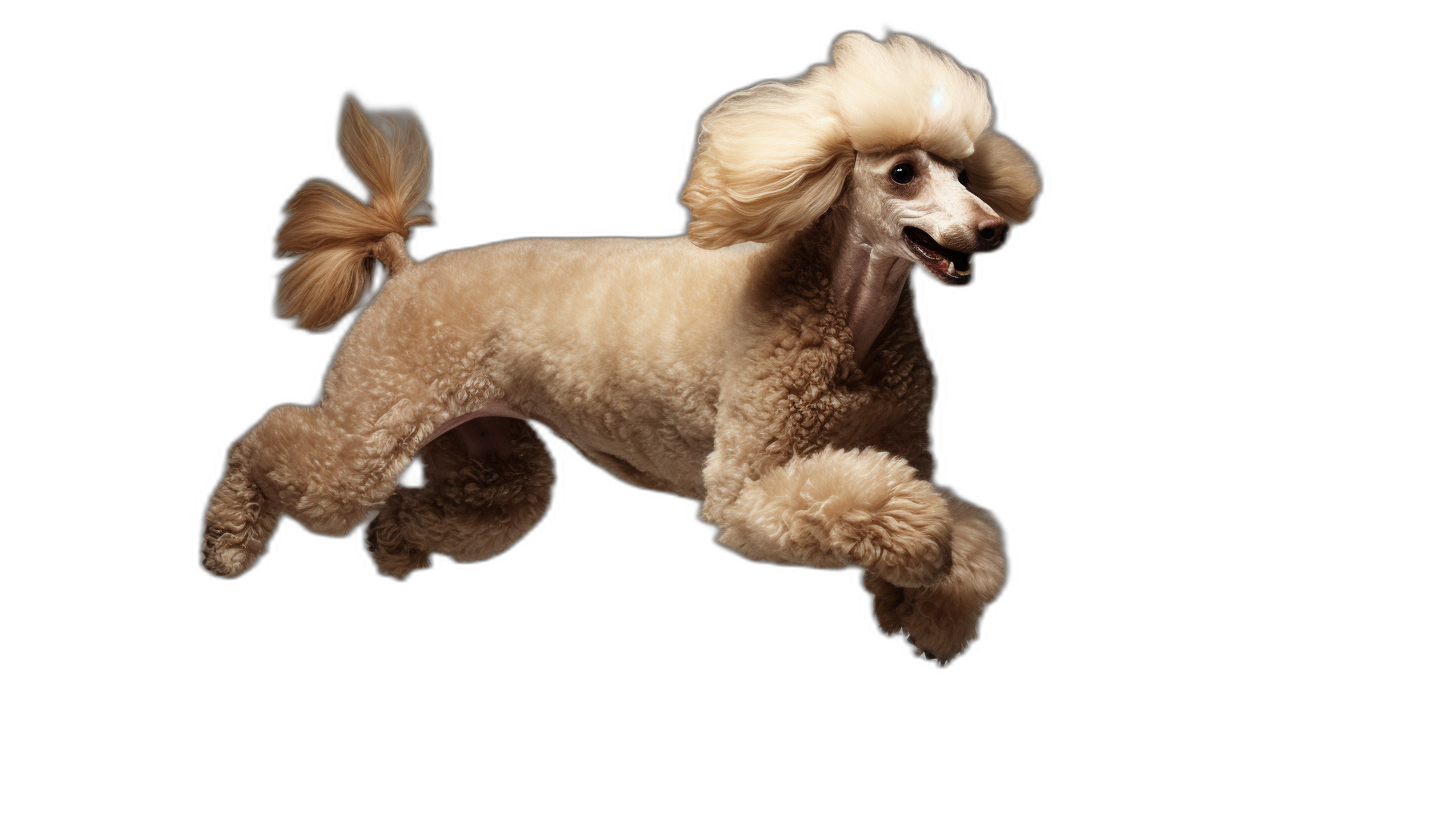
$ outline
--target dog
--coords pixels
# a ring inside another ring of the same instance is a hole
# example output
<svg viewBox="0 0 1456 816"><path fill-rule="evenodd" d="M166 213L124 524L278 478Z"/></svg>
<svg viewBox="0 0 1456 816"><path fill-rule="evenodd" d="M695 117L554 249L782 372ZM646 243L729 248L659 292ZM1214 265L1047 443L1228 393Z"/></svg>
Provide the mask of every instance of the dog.
<svg viewBox="0 0 1456 816"><path fill-rule="evenodd" d="M836 39L830 59L794 82L765 82L727 96L705 115L683 201L693 217L685 236L661 239L526 239L449 252L421 262L404 249L411 228L428 223L429 152L421 126L409 115L367 114L349 97L342 113L339 146L373 197L367 205L329 181L308 181L291 200L278 239L279 255L298 257L279 277L279 312L308 328L328 327L353 309L368 291L375 261L389 277L343 340L316 406L276 406L234 446L206 516L202 564L217 575L235 577L255 564L282 513L320 534L342 535L375 513L366 538L380 572L401 579L439 552L462 562L487 559L507 549L544 515L553 481L552 461L530 422L544 425L600 466L629 483L698 500L723 545L750 559L823 568L860 567L880 626L888 635L903 631L920 655L946 664L974 639L982 611L999 593L1006 573L1000 530L990 513L933 484L928 432L933 375L918 330L907 276L917 263L948 285L969 282L973 255L1002 245L1009 223L1027 219L1041 183L1034 165L1017 145L991 128L993 110L982 78L914 37L848 33ZM424 461L424 486L400 487L397 477L417 455Z"/></svg>

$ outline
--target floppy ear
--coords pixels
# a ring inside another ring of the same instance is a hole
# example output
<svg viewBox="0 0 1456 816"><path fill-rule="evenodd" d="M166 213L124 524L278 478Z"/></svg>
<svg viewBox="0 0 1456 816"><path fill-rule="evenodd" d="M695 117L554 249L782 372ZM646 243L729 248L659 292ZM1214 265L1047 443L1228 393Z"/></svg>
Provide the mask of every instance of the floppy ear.
<svg viewBox="0 0 1456 816"><path fill-rule="evenodd" d="M1033 202L1040 189L1039 177L1035 166L1025 152L1007 137L988 129L975 142L974 152L964 162L972 190L999 214L1011 221L1020 222L1027 220L1031 216Z"/></svg>
<svg viewBox="0 0 1456 816"><path fill-rule="evenodd" d="M704 117L691 173L681 199L693 215L687 236L699 247L714 249L745 241L768 242L803 229L827 212L840 194L854 163L854 151L833 106L829 90L812 74L794 85L770 82L731 94Z"/></svg>

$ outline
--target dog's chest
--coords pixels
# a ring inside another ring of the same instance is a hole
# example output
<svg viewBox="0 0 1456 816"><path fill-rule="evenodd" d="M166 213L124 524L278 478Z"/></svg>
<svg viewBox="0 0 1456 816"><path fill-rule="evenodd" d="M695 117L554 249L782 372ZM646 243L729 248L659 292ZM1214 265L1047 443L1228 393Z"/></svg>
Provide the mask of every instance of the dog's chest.
<svg viewBox="0 0 1456 816"><path fill-rule="evenodd" d="M766 422L765 432L783 436L782 443L769 443L770 451L806 456L828 445L842 449L873 448L907 456L924 449L934 380L911 313L901 311L864 357L864 364L856 363L845 325L836 315L820 313L794 330L781 335L774 351L764 355L755 373L767 387L747 387L745 395L756 404L775 404L777 418Z"/></svg>

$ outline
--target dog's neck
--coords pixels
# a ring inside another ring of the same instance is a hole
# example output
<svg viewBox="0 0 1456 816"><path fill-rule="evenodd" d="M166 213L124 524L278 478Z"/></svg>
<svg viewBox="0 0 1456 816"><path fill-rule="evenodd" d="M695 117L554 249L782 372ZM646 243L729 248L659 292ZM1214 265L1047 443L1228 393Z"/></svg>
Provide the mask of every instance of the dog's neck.
<svg viewBox="0 0 1456 816"><path fill-rule="evenodd" d="M851 215L842 211L822 221L822 228L832 231L826 244L832 295L839 306L845 310L855 350L854 358L856 365L863 367L873 345L896 311L912 265L910 261L879 249L867 237L869 231Z"/></svg>

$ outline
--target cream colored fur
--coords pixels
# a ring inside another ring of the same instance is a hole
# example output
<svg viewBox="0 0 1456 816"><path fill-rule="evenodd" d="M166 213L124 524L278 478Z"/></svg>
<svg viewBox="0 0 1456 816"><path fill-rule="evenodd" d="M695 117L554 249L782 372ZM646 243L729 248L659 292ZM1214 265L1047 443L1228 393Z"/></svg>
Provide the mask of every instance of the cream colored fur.
<svg viewBox="0 0 1456 816"><path fill-rule="evenodd" d="M498 554L536 522L549 499L552 465L526 419L541 423L628 482L703 501L703 517L721 527L720 542L750 558L808 566L864 568L882 628L907 633L924 655L946 661L964 649L1005 574L998 531L985 512L932 485L927 425L932 383L904 276L917 257L902 230L920 228L950 254L995 248L1007 218L1026 218L1037 189L1036 171L1016 146L993 132L984 83L939 52L903 35L883 43L852 33L836 42L832 61L794 83L767 83L730 96L706 116L693 171L683 197L695 217L686 237L659 239L532 239L460 250L415 263L402 248L410 227L421 222L428 153L412 119L373 120L348 101L341 130L344 151L375 197L367 208L321 181L296 196L279 248L304 255L283 279L279 301L305 325L325 325L346 311L371 258L383 262L391 276L344 339L317 405L277 407L233 447L226 475L208 512L203 563L218 575L240 575L262 554L280 512L321 533L344 534L377 510L368 541L382 572L402 577L438 552L469 561ZM427 462L424 488L399 488L397 476L417 454ZM902 185L884 176L898 162L916 167L916 181Z"/></svg>

